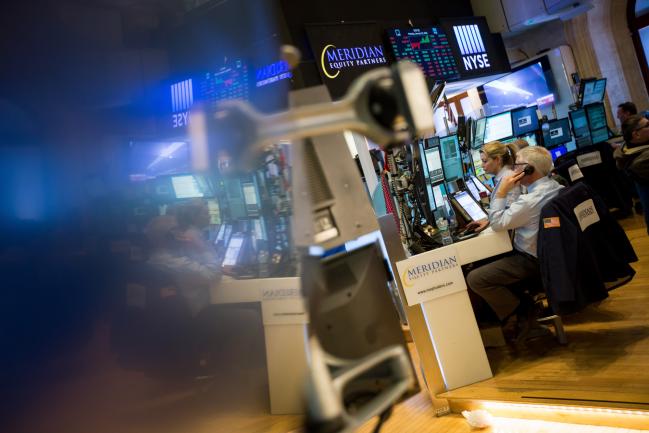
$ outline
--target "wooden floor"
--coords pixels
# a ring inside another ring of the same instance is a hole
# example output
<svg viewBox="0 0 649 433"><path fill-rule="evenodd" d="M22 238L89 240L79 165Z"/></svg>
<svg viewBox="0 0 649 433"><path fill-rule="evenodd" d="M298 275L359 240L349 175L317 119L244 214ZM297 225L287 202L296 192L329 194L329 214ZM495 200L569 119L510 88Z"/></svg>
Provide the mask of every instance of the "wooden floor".
<svg viewBox="0 0 649 433"><path fill-rule="evenodd" d="M188 433L226 432L231 433L284 433L301 431L302 418L298 416L268 416L268 394L262 342L245 350L246 357L260 361L252 369L236 371L210 384L190 387L157 381L148 376L119 368L110 351L107 326L99 325L90 344L79 356L85 367L75 377L42 391L33 399L31 407L10 431L58 432L75 433L79 432ZM493 379L447 393L447 397L458 400L479 398L529 402L549 401L567 404L575 400L603 400L600 404L649 409L649 240L641 218L635 217L622 222L641 260L634 266L638 273L631 283L612 292L610 298L598 305L565 320L569 344L563 348L550 339L534 341L524 353L514 354L507 349L489 350L488 354L495 374ZM459 414L436 418L427 391L422 391L397 407L381 432L428 432L467 433L473 431ZM514 432L518 433L563 432L614 433L611 429L562 428L556 425L500 419L498 426L483 432ZM371 433L376 421L372 420L357 431Z"/></svg>
<svg viewBox="0 0 649 433"><path fill-rule="evenodd" d="M523 352L515 353L509 348L488 349L488 354L495 378L443 394L446 398L475 398L527 402L554 402L564 404L580 401L595 405L614 406L649 410L649 239L641 217L636 216L621 222L640 260L633 265L637 273L632 282L611 292L609 298L575 315L565 317L564 322L569 342L567 346L561 346L551 337L530 342Z"/></svg>

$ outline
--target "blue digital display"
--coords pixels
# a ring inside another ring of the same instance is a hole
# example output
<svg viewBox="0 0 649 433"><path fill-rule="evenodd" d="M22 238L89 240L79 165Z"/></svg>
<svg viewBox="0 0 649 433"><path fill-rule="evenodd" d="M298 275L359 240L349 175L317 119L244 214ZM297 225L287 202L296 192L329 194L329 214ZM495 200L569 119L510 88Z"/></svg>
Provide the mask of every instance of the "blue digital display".
<svg viewBox="0 0 649 433"><path fill-rule="evenodd" d="M575 137L576 145L579 148L583 148L592 145L592 143L588 121L585 109L579 109L574 111L569 112L570 120L571 120L573 133Z"/></svg>
<svg viewBox="0 0 649 433"><path fill-rule="evenodd" d="M539 129L539 124L538 117L536 112L537 106L531 106L533 107L520 108L512 111L513 135L516 136L521 136L530 133Z"/></svg>
<svg viewBox="0 0 649 433"><path fill-rule="evenodd" d="M191 171L191 165L189 147L188 143L179 141L175 142L134 142L129 142L127 159L128 163L128 173L130 180L137 181L152 179L159 176L183 173Z"/></svg>

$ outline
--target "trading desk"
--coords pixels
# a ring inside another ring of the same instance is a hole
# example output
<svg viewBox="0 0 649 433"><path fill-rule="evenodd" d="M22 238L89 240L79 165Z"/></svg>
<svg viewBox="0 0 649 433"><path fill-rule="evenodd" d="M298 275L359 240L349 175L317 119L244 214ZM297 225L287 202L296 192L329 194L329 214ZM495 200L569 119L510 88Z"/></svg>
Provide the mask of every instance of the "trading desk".
<svg viewBox="0 0 649 433"><path fill-rule="evenodd" d="M211 304L225 304L257 302L261 303L265 342L271 410L272 414L297 414L303 412L303 386L307 371L306 348L306 337L308 318L303 299L300 293L299 277L239 280L225 277L211 287Z"/></svg>
<svg viewBox="0 0 649 433"><path fill-rule="evenodd" d="M454 289L447 294L441 289L439 297L420 303L429 337L433 344L439 370L447 390L453 389L491 378L492 374L468 294L466 287L460 290ZM396 263L402 287L407 286L405 279L405 271L421 264L428 257L438 257L447 252L456 257L459 264L463 265L511 251L512 247L508 232L495 232L490 228L486 228L479 236L410 257ZM440 279L433 273L420 282L425 287L435 288L440 286Z"/></svg>

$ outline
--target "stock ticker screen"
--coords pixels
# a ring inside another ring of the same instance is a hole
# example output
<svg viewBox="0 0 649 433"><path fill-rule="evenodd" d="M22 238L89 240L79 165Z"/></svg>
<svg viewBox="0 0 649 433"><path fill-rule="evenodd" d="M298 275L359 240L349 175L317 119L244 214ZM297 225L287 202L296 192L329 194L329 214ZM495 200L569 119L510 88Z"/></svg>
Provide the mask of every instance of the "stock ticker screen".
<svg viewBox="0 0 649 433"><path fill-rule="evenodd" d="M445 33L439 27L434 27L427 29L394 29L388 30L389 39L393 54L397 60L408 59L419 64L426 76L437 79L454 79L459 78L459 71L448 39Z"/></svg>
<svg viewBox="0 0 649 433"><path fill-rule="evenodd" d="M216 110L216 106L218 102L224 100L239 99L248 100L250 91L248 68L244 62L237 60L231 64L220 68L215 72L208 72L204 74L201 83L201 89L202 99L206 101L212 111Z"/></svg>

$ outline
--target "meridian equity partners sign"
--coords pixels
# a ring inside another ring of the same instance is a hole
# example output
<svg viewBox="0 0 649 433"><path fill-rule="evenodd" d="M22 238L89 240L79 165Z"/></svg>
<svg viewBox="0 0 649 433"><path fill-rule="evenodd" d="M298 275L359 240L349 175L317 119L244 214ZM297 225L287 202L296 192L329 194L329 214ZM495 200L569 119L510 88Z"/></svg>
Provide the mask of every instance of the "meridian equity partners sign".
<svg viewBox="0 0 649 433"><path fill-rule="evenodd" d="M397 262L397 267L408 305L411 306L464 290L467 288L458 258L457 249L452 245L441 248L417 255L403 261Z"/></svg>
<svg viewBox="0 0 649 433"><path fill-rule="evenodd" d="M356 23L352 24L307 25L307 33L315 60L320 74L333 99L340 99L345 93L354 79L371 69L388 65L380 35L380 31L375 23Z"/></svg>

